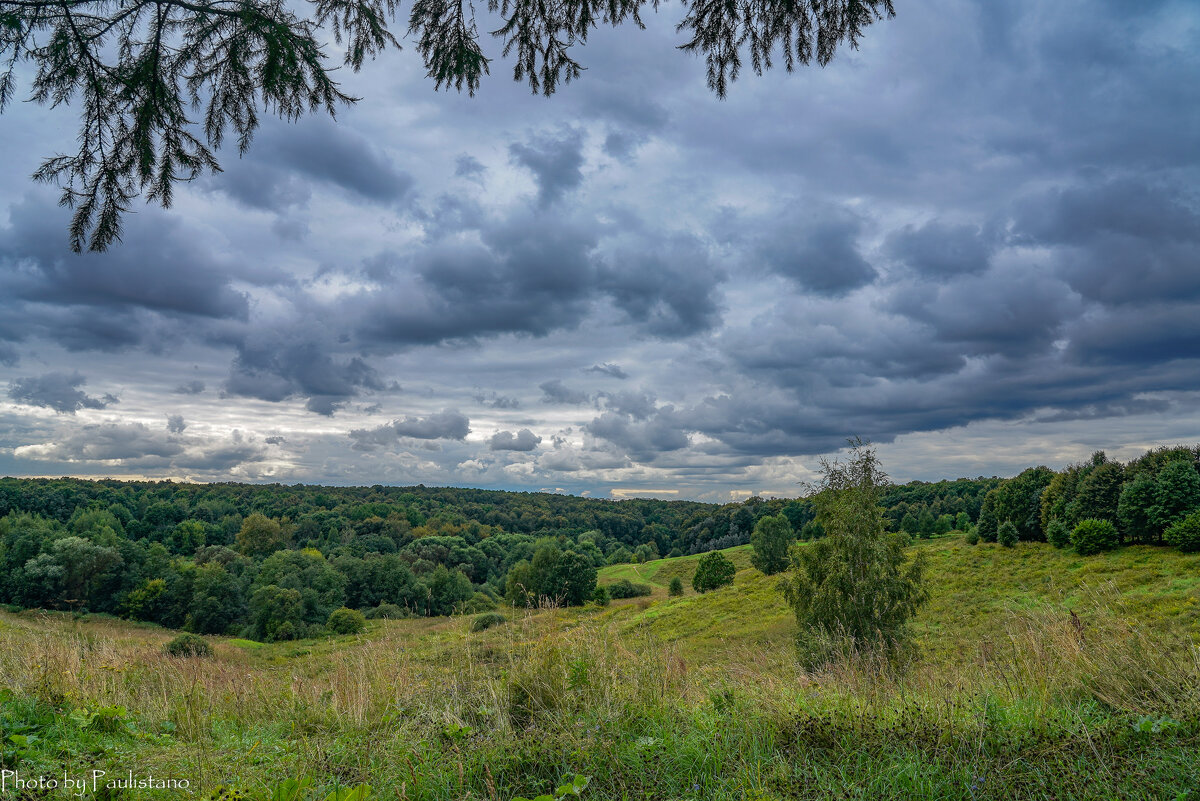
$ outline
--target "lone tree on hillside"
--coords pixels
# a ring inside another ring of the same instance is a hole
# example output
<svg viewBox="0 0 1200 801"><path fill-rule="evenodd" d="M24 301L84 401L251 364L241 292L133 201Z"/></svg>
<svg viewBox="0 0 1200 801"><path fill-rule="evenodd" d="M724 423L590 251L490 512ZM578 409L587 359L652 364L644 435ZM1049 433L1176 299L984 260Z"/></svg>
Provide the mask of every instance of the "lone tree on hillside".
<svg viewBox="0 0 1200 801"><path fill-rule="evenodd" d="M221 170L214 153L230 132L245 153L264 112L290 120L357 101L340 89L322 42L328 38L345 47L341 62L356 71L386 48L400 45L389 27L401 5L397 0L309 0L304 4L275 0L0 0L0 112L16 94L16 65L27 62L34 68L31 99L54 106L80 99L79 151L46 159L33 178L62 186L61 203L76 209L69 229L72 249L102 251L121 236L121 218L138 195L169 207L175 183ZM723 98L747 60L757 75L780 62L789 73L799 64L827 64L843 42L855 48L868 25L894 14L892 0L808 0L790 3L683 0L684 16L676 28L685 38L678 48L705 56L709 88ZM489 28L503 56L514 56L513 77L546 96L583 73L571 50L601 24L615 26L630 22L640 28L647 0L564 0L552 4L525 0L488 0ZM474 5L460 0L413 0L406 25L435 87L475 93L492 62L481 46Z"/></svg>
<svg viewBox="0 0 1200 801"><path fill-rule="evenodd" d="M794 538L792 528L786 517L778 515L776 516L765 516L758 521L751 536L751 543L753 550L751 557L751 564L766 575L772 575L780 572L788 566L788 549Z"/></svg>
<svg viewBox="0 0 1200 801"><path fill-rule="evenodd" d="M828 661L836 652L898 654L908 642L908 623L928 597L923 582L924 561L921 554L906 564L905 535L888 533L879 500L888 480L871 448L860 439L853 440L847 462L822 460L823 479L812 499L827 536L808 545L791 548L791 573L782 581L782 590L798 621L801 653L813 664Z"/></svg>
<svg viewBox="0 0 1200 801"><path fill-rule="evenodd" d="M736 571L735 565L719 551L712 551L700 559L692 581L693 588L698 592L702 593L722 587L733 582Z"/></svg>

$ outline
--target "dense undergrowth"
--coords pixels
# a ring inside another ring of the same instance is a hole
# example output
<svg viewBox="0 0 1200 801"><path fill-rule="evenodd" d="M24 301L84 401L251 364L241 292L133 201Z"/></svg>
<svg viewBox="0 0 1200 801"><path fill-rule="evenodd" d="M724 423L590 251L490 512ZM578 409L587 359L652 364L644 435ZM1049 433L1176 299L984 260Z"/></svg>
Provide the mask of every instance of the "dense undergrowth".
<svg viewBox="0 0 1200 801"><path fill-rule="evenodd" d="M979 798L1195 798L1200 782L1200 664L1195 642L1200 590L1200 556L1144 559L1137 548L1083 558L1038 544L969 546L951 537L927 543L933 599L919 620L920 656L900 672L881 664L847 660L815 674L800 669L791 646L795 625L770 579L748 568L745 548L727 552L740 570L733 586L702 595L667 596L670 578L690 574L691 557L605 570L601 583L623 578L653 586L653 595L598 607L520 612L507 623L472 633L470 617L371 622L364 635L269 645L211 637L212 658L175 658L161 651L174 632L110 619L30 612L0 615L0 711L4 767L27 774L72 775L92 770L188 778L190 791L127 790L123 797L198 797L225 785L257 798L279 797L280 781L310 778L309 798L366 784L382 799L502 799L551 793L573 775L587 777L586 799Z"/></svg>

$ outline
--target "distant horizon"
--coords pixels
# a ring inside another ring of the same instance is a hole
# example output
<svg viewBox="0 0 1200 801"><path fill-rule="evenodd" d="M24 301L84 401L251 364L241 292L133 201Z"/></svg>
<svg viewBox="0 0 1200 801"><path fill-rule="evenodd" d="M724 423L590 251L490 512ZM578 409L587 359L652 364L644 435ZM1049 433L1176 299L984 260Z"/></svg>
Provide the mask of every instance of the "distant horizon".
<svg viewBox="0 0 1200 801"><path fill-rule="evenodd" d="M431 489L463 489L504 492L557 494L597 500L616 501L631 499L697 502L718 504L737 503L752 497L789 499L807 497L801 490L791 494L772 491L755 493L747 490L730 490L726 500L684 496L679 489L627 488L614 486L573 491L562 488L535 488L516 485L512 486L417 482L413 483L374 482L368 483L338 483L290 482L266 479L254 480L231 478L214 478L198 479L180 476L166 476L78 474L48 475L2 475L0 480L13 479L105 481L138 482L167 482L198 485L214 484L241 484L251 486L289 486L345 488L368 488L375 486L400 489L421 486ZM1098 448L1081 457L1062 464L1030 463L1011 473L982 473L932 478L910 478L902 480L890 475L893 484L899 486L916 482L934 484L945 481L972 480L993 478L1008 479L1031 467L1044 466L1060 471L1069 465L1084 462L1097 450L1104 451L1110 459L1127 462L1150 450L1165 447L1197 447L1184 441L1157 443L1125 458L1118 458L1108 449ZM609 494L598 494L602 489Z"/></svg>

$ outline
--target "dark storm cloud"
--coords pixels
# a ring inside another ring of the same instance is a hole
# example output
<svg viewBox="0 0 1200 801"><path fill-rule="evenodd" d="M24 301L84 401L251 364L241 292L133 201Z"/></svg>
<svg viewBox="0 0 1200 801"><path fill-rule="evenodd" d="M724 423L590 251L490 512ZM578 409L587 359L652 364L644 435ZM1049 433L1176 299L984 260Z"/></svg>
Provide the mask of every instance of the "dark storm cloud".
<svg viewBox="0 0 1200 801"><path fill-rule="evenodd" d="M178 434L183 433L188 426L182 415L169 415L167 422L167 428L168 432Z"/></svg>
<svg viewBox="0 0 1200 801"><path fill-rule="evenodd" d="M131 310L144 310L165 315L244 319L249 309L245 295L232 289L233 269L210 256L210 248L177 218L154 210L127 216L125 242L104 254L74 254L64 249L63 215L56 212L54 206L29 197L9 208L10 225L0 231L0 288L6 305L21 301L60 309L73 308L79 312L125 313Z"/></svg>
<svg viewBox="0 0 1200 801"><path fill-rule="evenodd" d="M648 333L663 338L682 338L711 328L719 324L721 311L717 287L725 277L723 271L713 264L706 248L693 236L651 237L638 230L636 247L619 246L600 271L598 288L609 296L612 302Z"/></svg>
<svg viewBox="0 0 1200 801"><path fill-rule="evenodd" d="M1084 297L1110 305L1200 298L1200 209L1195 198L1186 197L1178 187L1129 178L1067 186L1020 201L1013 224L1014 241L1021 245L1048 249L1059 274Z"/></svg>
<svg viewBox="0 0 1200 801"><path fill-rule="evenodd" d="M489 448L493 451L505 451L528 452L535 450L537 446L543 439L528 429L520 429L515 435L510 431L499 431L489 439Z"/></svg>
<svg viewBox="0 0 1200 801"><path fill-rule="evenodd" d="M585 315L595 281L592 253L597 241L595 231L578 221L562 220L551 226L534 215L522 212L480 233L481 243L440 242L411 257L413 278L397 280L384 289L359 299L363 307L360 335L367 342L392 345L427 344L507 333L544 335L555 329L578 325Z"/></svg>
<svg viewBox="0 0 1200 801"><path fill-rule="evenodd" d="M0 341L0 365L7 366L15 366L19 361L19 355L16 349L12 346Z"/></svg>
<svg viewBox="0 0 1200 801"><path fill-rule="evenodd" d="M371 451L377 449L394 447L400 438L427 440L445 439L462 440L470 433L469 418L452 408L424 417L416 417L410 416L373 429L356 429L351 431L349 435L354 442L352 447L357 450Z"/></svg>
<svg viewBox="0 0 1200 801"><path fill-rule="evenodd" d="M929 327L937 341L956 344L964 355L985 354L1024 355L1044 348L1058 337L1063 325L1082 311L1082 304L1070 287L1034 266L976 276L969 276L937 285L921 284L896 292L890 305L892 310Z"/></svg>
<svg viewBox="0 0 1200 801"><path fill-rule="evenodd" d="M413 187L414 179L406 172L398 168L381 149L346 125L340 125L321 117L315 117L294 126L272 125L257 145L268 153L266 159L275 162L281 167L339 187L370 201L389 204L400 201Z"/></svg>
<svg viewBox="0 0 1200 801"><path fill-rule="evenodd" d="M584 368L584 372L601 374L623 380L629 377L628 373L617 364L609 363L603 363Z"/></svg>
<svg viewBox="0 0 1200 801"><path fill-rule="evenodd" d="M539 387L543 392L542 402L549 404L562 404L579 405L589 403L591 398L587 392L568 387L558 378L541 383Z"/></svg>
<svg viewBox="0 0 1200 801"><path fill-rule="evenodd" d="M264 442L269 445L281 445L286 443L286 438L282 436L268 436L264 438Z"/></svg>
<svg viewBox="0 0 1200 801"><path fill-rule="evenodd" d="M534 175L538 188L538 205L544 208L562 199L567 192L578 187L583 181L583 132L578 129L567 129L554 134L536 134L523 143L514 143L509 146L510 158L516 163L530 170Z"/></svg>
<svg viewBox="0 0 1200 801"><path fill-rule="evenodd" d="M1099 366L1128 366L1196 362L1200 357L1200 303L1162 303L1136 307L1121 307L1096 314L1080 320L1070 330L1069 355L1081 364ZM1200 383L1200 378L1193 377L1193 383Z"/></svg>
<svg viewBox="0 0 1200 801"><path fill-rule="evenodd" d="M780 217L771 221L770 227L759 235L756 242L747 242L770 270L794 281L805 290L821 295L838 296L871 283L877 277L877 270L861 255L859 243L865 228L863 218L849 210L833 207L814 207L800 200L787 203Z"/></svg>
<svg viewBox="0 0 1200 801"><path fill-rule="evenodd" d="M177 386L173 391L177 394L195 395L203 393L206 388L205 382L198 380L192 380Z"/></svg>
<svg viewBox="0 0 1200 801"><path fill-rule="evenodd" d="M656 400L654 394L646 391L621 391L623 392L601 394L606 409L614 411L620 414L629 416L636 420L645 420L653 414L656 408Z"/></svg>
<svg viewBox="0 0 1200 801"><path fill-rule="evenodd" d="M686 431L694 429L689 422L676 414L673 406L659 407L649 418L642 420L631 420L629 416L613 412L605 412L585 426L585 430L594 437L608 441L638 461L653 462L659 454L686 448L691 443Z"/></svg>
<svg viewBox="0 0 1200 801"><path fill-rule="evenodd" d="M90 396L78 388L86 383L86 378L78 372L70 373L52 372L39 376L14 379L7 394L15 402L27 405L49 408L63 414L73 414L82 409L103 409L117 402L117 398L109 394L99 397Z"/></svg>
<svg viewBox="0 0 1200 801"><path fill-rule="evenodd" d="M987 270L994 247L992 240L978 226L945 224L937 219L918 227L910 225L889 235L886 249L891 256L922 275L936 279L963 273L980 273Z"/></svg>
<svg viewBox="0 0 1200 801"><path fill-rule="evenodd" d="M330 415L347 402L365 391L379 391L389 388L375 369L358 356L339 358L332 355L319 343L312 341L297 341L288 337L270 338L263 333L240 343L227 380L222 387L224 396L244 396L275 402L298 396L307 398L306 408L319 414Z"/></svg>

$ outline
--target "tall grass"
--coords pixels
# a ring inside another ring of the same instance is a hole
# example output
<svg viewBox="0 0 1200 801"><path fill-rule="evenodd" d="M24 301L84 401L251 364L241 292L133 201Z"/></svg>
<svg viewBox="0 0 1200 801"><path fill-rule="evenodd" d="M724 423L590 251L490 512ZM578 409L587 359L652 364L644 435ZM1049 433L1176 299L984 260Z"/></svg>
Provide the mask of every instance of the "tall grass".
<svg viewBox="0 0 1200 801"><path fill-rule="evenodd" d="M389 797L422 799L507 798L544 792L568 772L592 776L588 798L835 798L1168 797L1200 785L1200 654L1190 642L1141 625L1117 592L1109 590L1075 598L1009 605L997 614L985 637L961 639L955 659L919 658L901 673L879 661L850 656L815 672L801 667L789 637L731 640L695 651L686 638L664 639L660 626L636 625L637 619L671 620L656 609L527 610L505 625L472 634L465 619L378 621L361 637L256 647L215 639L212 659L166 657L160 649L172 633L108 620L76 620L64 615L0 615L0 684L54 712L61 722L39 757L48 762L77 759L68 712L82 707L125 706L134 715L136 733L86 759L120 771L132 761L189 777L205 787L231 782L259 790L291 774L371 784ZM722 625L734 626L754 608L736 609L738 586L708 596L659 601L674 615L720 609Z"/></svg>

